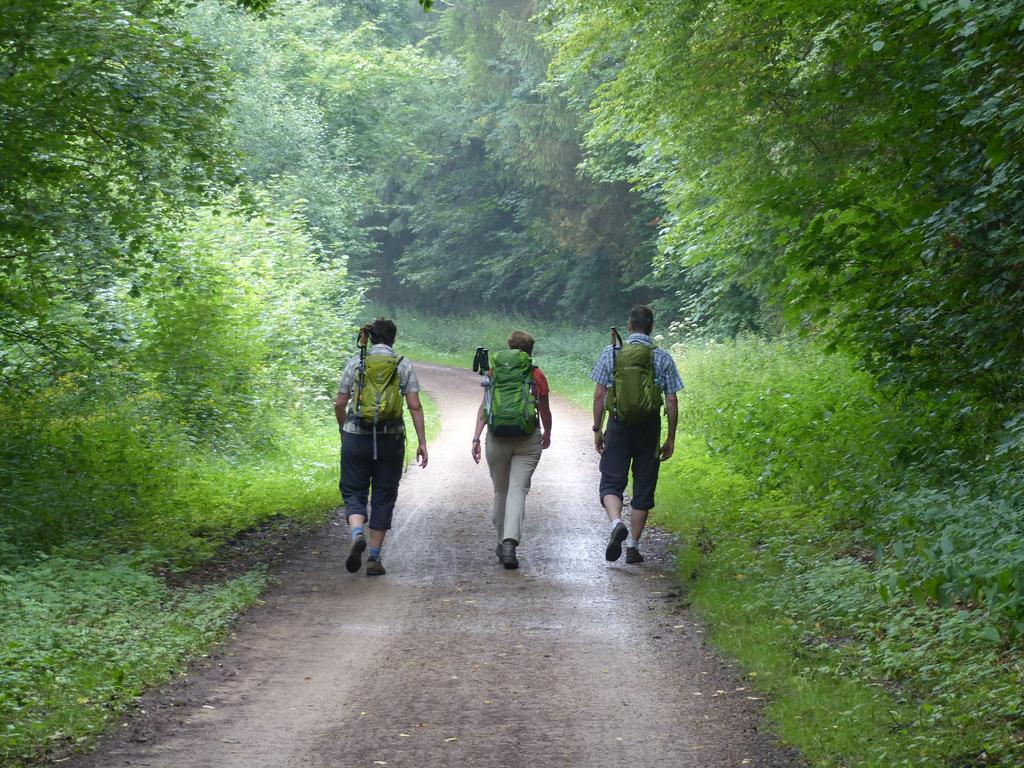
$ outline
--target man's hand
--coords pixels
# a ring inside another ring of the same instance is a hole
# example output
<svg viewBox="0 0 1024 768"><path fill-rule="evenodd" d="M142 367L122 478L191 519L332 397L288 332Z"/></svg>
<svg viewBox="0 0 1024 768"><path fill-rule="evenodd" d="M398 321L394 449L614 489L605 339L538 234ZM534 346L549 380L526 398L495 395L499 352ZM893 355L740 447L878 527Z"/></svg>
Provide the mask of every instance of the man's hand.
<svg viewBox="0 0 1024 768"><path fill-rule="evenodd" d="M428 455L426 445L423 443L419 443L416 451L417 463L421 468L426 468L428 461Z"/></svg>
<svg viewBox="0 0 1024 768"><path fill-rule="evenodd" d="M471 452L472 457L476 464L479 464L481 459L481 445L478 439L473 442Z"/></svg>
<svg viewBox="0 0 1024 768"><path fill-rule="evenodd" d="M544 432L542 436L541 446L542 450L549 448L551 444L551 438L549 432Z"/></svg>
<svg viewBox="0 0 1024 768"><path fill-rule="evenodd" d="M666 461L674 454L674 439L669 439L661 446L660 453L660 461Z"/></svg>
<svg viewBox="0 0 1024 768"><path fill-rule="evenodd" d="M607 392L607 386L596 382L593 397L593 416L595 447L598 454L603 454L604 448L604 440L601 428L604 423L604 409Z"/></svg>

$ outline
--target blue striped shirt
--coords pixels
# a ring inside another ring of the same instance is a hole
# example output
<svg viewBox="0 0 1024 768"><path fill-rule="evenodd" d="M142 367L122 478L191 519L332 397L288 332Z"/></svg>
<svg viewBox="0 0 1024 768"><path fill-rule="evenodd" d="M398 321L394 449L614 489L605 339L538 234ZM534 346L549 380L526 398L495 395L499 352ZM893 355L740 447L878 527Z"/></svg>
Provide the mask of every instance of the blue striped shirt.
<svg viewBox="0 0 1024 768"><path fill-rule="evenodd" d="M684 387L674 360L669 352L661 348L655 347L653 357L653 365L656 385L666 394L671 394L680 390ZM613 347L609 345L603 349L590 375L592 380L607 387L613 386ZM633 333L626 339L625 343L639 343L653 347L653 341L648 335L640 333Z"/></svg>

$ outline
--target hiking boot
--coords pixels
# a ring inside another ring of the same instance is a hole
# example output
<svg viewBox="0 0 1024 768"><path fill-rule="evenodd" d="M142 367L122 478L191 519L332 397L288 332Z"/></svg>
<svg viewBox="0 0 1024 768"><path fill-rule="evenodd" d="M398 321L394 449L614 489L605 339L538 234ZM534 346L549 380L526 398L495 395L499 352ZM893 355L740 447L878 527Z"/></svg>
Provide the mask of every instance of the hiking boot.
<svg viewBox="0 0 1024 768"><path fill-rule="evenodd" d="M644 562L644 558L640 553L638 547L626 547L625 552L626 552L625 561L628 564L638 564Z"/></svg>
<svg viewBox="0 0 1024 768"><path fill-rule="evenodd" d="M625 525L621 523L615 526L611 534L606 548L605 555L606 560L610 562L616 561L620 558L622 551L622 543L627 537L628 531Z"/></svg>
<svg viewBox="0 0 1024 768"><path fill-rule="evenodd" d="M380 559L368 559L366 566L366 576L376 576L385 575L386 571Z"/></svg>
<svg viewBox="0 0 1024 768"><path fill-rule="evenodd" d="M517 569L519 564L516 553L516 542L510 539L506 539L500 546L501 550L500 558L503 565L506 569Z"/></svg>
<svg viewBox="0 0 1024 768"><path fill-rule="evenodd" d="M495 548L495 553L498 560L500 563L502 560L502 544L500 541Z"/></svg>
<svg viewBox="0 0 1024 768"><path fill-rule="evenodd" d="M367 543L364 535L358 534L352 541L345 564L346 570L351 573L357 572L360 568L362 564L362 553L366 550Z"/></svg>

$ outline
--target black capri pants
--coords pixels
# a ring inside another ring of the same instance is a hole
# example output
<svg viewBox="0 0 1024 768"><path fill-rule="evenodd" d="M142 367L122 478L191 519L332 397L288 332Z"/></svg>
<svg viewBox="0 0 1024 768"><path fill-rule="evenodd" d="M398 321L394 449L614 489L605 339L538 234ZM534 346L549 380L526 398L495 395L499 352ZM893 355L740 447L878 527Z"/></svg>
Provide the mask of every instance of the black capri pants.
<svg viewBox="0 0 1024 768"><path fill-rule="evenodd" d="M599 492L602 503L605 496L612 495L622 498L632 468L633 490L631 505L634 509L649 510L654 507L656 487L660 465L659 459L661 418L646 423L627 425L610 418L604 436L604 450L600 462L601 479Z"/></svg>
<svg viewBox="0 0 1024 768"><path fill-rule="evenodd" d="M370 434L358 434L342 432L342 441L339 488L345 504L346 519L354 513L368 518L369 529L378 530L387 530L391 528L392 516L405 463L405 433L378 433L376 437L377 458L374 460L374 436Z"/></svg>

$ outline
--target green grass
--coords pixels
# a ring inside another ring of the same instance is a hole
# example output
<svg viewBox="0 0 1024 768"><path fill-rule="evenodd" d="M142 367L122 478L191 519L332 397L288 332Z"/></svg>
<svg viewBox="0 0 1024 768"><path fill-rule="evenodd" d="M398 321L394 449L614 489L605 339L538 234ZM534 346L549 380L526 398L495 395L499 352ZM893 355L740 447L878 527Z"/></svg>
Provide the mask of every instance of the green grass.
<svg viewBox="0 0 1024 768"><path fill-rule="evenodd" d="M665 491L654 521L681 534L679 566L693 605L707 623L711 644L742 663L751 676L751 686L768 696L767 714L779 736L800 749L811 765L872 767L917 766L1017 765L1022 753L1020 712L1024 669L1019 651L984 638L985 617L906 601L883 601L878 590L879 571L841 551L843 536L828 532L827 522L812 510L749 496L741 481L732 486L739 494L730 501L715 480L731 476L729 468L712 469L707 459L680 473L678 465L663 476L658 492Z"/></svg>
<svg viewBox="0 0 1024 768"><path fill-rule="evenodd" d="M748 673L751 688L768 697L767 713L781 739L799 747L805 758L815 765L898 765L897 755L911 754L912 743L892 726L913 719L914 706L894 700L883 689L866 686L861 682L832 674L824 667L817 667L794 624L772 610L743 544L722 544L713 559L700 564L700 577L693 581L689 596L709 627L709 639L717 649L742 662ZM680 566L692 572L697 563L685 556ZM876 759L867 758L867 753L884 744Z"/></svg>
<svg viewBox="0 0 1024 768"><path fill-rule="evenodd" d="M918 576L886 549L893 533L864 526L863 500L902 504L904 517L915 512L893 489L909 475L898 475L885 460L900 444L891 434L893 415L845 360L827 357L793 342L745 342L677 350L687 387L677 456L662 468L655 520L681 536L680 570L696 608L706 620L712 642L751 671L753 684L769 696L768 714L781 737L798 748L812 764L824 766L1016 766L1024 756L1024 660L1021 644L994 629L1002 604L944 604L911 587ZM978 514L974 498L964 494L959 503L961 528L979 527L977 538L985 542L992 517ZM951 543L944 567L985 566L983 558L953 558L957 548ZM1014 511L1004 505L1002 525L1012 527ZM932 530L933 542L944 535Z"/></svg>
<svg viewBox="0 0 1024 768"><path fill-rule="evenodd" d="M0 597L0 762L13 768L86 745L146 687L163 682L182 668L183 664L221 637L236 615L255 602L265 580L259 571L204 589L173 590L136 558L126 555L109 557L100 563L64 557L44 557L13 572L0 574L4 586Z"/></svg>
<svg viewBox="0 0 1024 768"><path fill-rule="evenodd" d="M84 452L73 481L127 507L119 521L98 517L95 530L86 529L51 548L8 550L7 565L0 564L0 760L5 765L30 764L45 756L84 747L145 688L162 683L220 638L234 617L256 600L265 580L259 571L201 589L169 587L160 574L168 568L183 572L205 561L234 535L280 515L315 523L337 504L337 433L332 414L275 424L278 440L274 449L235 455L174 450L166 443L130 442L114 464L86 464L89 452ZM82 445L102 453L107 435L116 440L116 431L109 423L91 432ZM123 500L102 487L105 482L132 490ZM19 481L28 485L33 478L23 474Z"/></svg>

